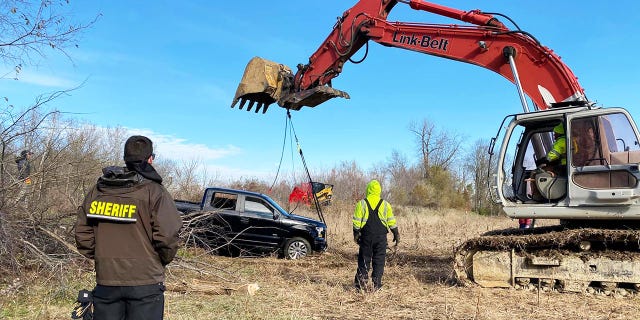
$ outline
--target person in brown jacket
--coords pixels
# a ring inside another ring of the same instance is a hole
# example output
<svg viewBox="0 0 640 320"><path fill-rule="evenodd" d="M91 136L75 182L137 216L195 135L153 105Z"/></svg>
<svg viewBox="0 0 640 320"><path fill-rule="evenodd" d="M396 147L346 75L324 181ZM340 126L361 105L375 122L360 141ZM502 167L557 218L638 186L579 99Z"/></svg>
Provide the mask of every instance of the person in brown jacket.
<svg viewBox="0 0 640 320"><path fill-rule="evenodd" d="M143 136L132 136L126 141L124 149L124 159L126 167L107 167L103 169L103 174L86 196L82 205L78 210L75 234L77 248L84 256L95 261L96 277L96 286L92 292L94 311L94 319L162 319L164 310L164 292L165 266L171 262L175 256L179 245L179 233L182 222L172 197L162 185L162 179L152 166L155 157L151 140Z"/></svg>

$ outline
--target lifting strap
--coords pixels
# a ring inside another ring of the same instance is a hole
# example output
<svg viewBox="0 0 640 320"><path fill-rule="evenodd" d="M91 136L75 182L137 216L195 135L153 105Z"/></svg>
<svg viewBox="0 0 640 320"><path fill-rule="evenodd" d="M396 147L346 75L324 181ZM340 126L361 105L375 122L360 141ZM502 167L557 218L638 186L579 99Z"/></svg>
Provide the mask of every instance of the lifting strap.
<svg viewBox="0 0 640 320"><path fill-rule="evenodd" d="M299 153L310 185L316 211L321 221L326 224L319 202L315 193L313 190L313 181L311 177L301 148L291 119L291 114L289 109L287 109L286 118L284 138L280 161L276 175L272 184L271 189L275 184L276 180L281 167L284 150L286 143L287 131L287 127L291 127L290 128L292 135L295 139L298 152Z"/></svg>

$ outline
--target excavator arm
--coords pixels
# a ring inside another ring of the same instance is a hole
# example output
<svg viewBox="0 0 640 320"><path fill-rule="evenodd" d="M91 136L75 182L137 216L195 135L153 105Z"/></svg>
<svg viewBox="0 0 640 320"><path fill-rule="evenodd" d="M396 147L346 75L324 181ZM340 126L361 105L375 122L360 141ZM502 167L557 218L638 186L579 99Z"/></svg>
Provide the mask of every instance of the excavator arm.
<svg viewBox="0 0 640 320"><path fill-rule="evenodd" d="M557 102L586 101L584 92L573 73L552 50L540 44L532 35L520 30L510 30L494 16L477 10L463 11L419 0L402 1L384 0L360 0L356 5L344 12L334 26L330 34L310 57L308 64L298 65L295 74L286 66L256 57L248 64L231 107L240 102L240 110L249 101L248 112L257 103L256 111L265 111L273 101L283 108L298 110L304 106L313 107L335 97L349 98L348 93L331 88L331 80L341 74L344 64L357 52L371 40L386 46L400 48L477 65L496 72L517 85L525 111L529 111L522 93L527 95L539 110L546 109ZM408 4L412 9L425 11L466 22L472 25L410 23L386 21L388 14L398 2ZM518 72L527 76L520 79Z"/></svg>

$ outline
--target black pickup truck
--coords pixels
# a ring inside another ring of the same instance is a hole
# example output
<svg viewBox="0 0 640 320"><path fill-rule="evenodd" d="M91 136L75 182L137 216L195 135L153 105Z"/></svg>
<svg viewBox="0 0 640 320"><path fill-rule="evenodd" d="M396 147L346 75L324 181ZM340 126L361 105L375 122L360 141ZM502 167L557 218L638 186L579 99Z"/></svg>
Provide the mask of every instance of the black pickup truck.
<svg viewBox="0 0 640 320"><path fill-rule="evenodd" d="M260 193L224 188L211 187L206 189L200 203L180 200L175 200L176 207L190 222L190 227L197 232L196 237L206 242L208 247L226 249L230 254L249 253L247 254L279 252L284 258L295 259L302 258L313 252L322 252L326 250L327 246L326 236L327 228L326 224L317 220L291 214L279 206L276 202L266 195Z"/></svg>

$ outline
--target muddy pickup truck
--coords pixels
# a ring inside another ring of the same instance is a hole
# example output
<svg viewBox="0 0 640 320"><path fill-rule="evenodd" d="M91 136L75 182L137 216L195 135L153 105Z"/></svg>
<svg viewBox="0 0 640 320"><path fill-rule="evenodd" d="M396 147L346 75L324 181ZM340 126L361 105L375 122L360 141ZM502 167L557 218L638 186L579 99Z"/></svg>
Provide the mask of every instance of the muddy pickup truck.
<svg viewBox="0 0 640 320"><path fill-rule="evenodd" d="M190 227L195 231L194 237L205 243L210 248L216 248L232 255L262 255L276 252L282 257L290 259L297 259L302 258L314 252L322 252L326 250L327 246L326 236L327 228L326 224L318 220L291 214L278 205L275 201L266 195L260 193L224 188L212 187L206 189L200 203L180 200L175 200L176 207L190 223Z"/></svg>

